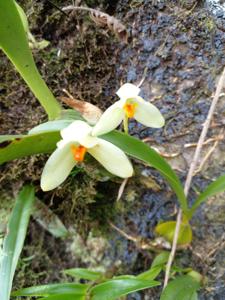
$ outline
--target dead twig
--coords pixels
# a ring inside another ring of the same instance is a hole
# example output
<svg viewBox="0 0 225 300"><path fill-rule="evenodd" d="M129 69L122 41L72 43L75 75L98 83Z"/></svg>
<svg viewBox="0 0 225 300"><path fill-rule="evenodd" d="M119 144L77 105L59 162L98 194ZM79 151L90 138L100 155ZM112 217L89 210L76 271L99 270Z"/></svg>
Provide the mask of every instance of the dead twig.
<svg viewBox="0 0 225 300"><path fill-rule="evenodd" d="M117 198L116 201L119 201L121 198L124 192L124 190L128 181L128 178L125 178L121 184L119 189L118 192Z"/></svg>
<svg viewBox="0 0 225 300"><path fill-rule="evenodd" d="M165 152L160 150L156 147L155 146L151 146L152 150L153 149L163 157L168 158L173 158L178 156L182 153L180 151L171 153ZM148 137L141 140L144 142L152 142L155 140L149 137Z"/></svg>
<svg viewBox="0 0 225 300"><path fill-rule="evenodd" d="M153 149L163 157L168 158L172 158L176 157L180 155L180 152L176 152L170 153L164 152L160 150L156 147L152 146L151 148Z"/></svg>
<svg viewBox="0 0 225 300"><path fill-rule="evenodd" d="M224 136L225 135L221 134L217 136L212 138L207 139L203 144L204 145L206 145L212 142L219 141L224 139ZM184 148L189 148L198 146L197 145L197 143L188 143L184 145Z"/></svg>
<svg viewBox="0 0 225 300"><path fill-rule="evenodd" d="M49 3L62 13L68 17L70 16L64 12L61 8L51 1L49 0L47 0Z"/></svg>
<svg viewBox="0 0 225 300"><path fill-rule="evenodd" d="M220 140L218 138L214 143L212 147L209 150L205 156L202 160L198 168L194 173L194 176L201 171L206 162L209 158L216 148Z"/></svg>
<svg viewBox="0 0 225 300"><path fill-rule="evenodd" d="M224 69L218 83L215 94L212 101L206 120L203 126L202 130L196 149L192 163L191 163L189 171L186 180L184 190L186 196L187 196L189 191L194 172L196 167L205 138L207 134L212 117L217 103L220 97L221 92L224 85L225 77L225 67ZM167 286L169 278L171 268L174 258L176 252L177 244L180 228L182 217L182 211L180 208L177 217L176 225L172 247L168 261L166 267L164 283L164 288Z"/></svg>
<svg viewBox="0 0 225 300"><path fill-rule="evenodd" d="M143 72L142 78L138 84L137 87L141 87L141 86L144 82L146 78L148 70L148 66L147 68L146 66Z"/></svg>
<svg viewBox="0 0 225 300"><path fill-rule="evenodd" d="M62 11L76 10L86 11L90 13L91 20L92 19L95 23L95 24L101 27L107 27L113 32L114 32L117 37L122 41L126 43L128 42L128 33L126 27L116 18L98 10L87 7L81 6L77 6L69 5L71 6L64 7L63 6Z"/></svg>
<svg viewBox="0 0 225 300"><path fill-rule="evenodd" d="M150 147L152 148L157 152L163 157L168 158L173 158L178 156L181 154L181 150L180 150L176 152L169 153L158 149L157 147L153 146ZM213 137L206 140L202 145L207 145L213 142L217 145L215 147L218 145L219 141L223 140L224 138L224 134L220 134L217 136ZM184 145L183 148L189 148L196 147L197 145L197 143L188 143ZM155 142L154 138L148 137L141 140L144 142ZM195 171L198 173L199 171L200 170ZM214 149L214 146L211 147ZM208 158L207 156L206 161ZM199 168L202 169L202 168L203 167ZM209 155L210 157L210 154Z"/></svg>
<svg viewBox="0 0 225 300"><path fill-rule="evenodd" d="M209 259L212 255L213 257L215 253L221 249L223 249L225 244L225 234L223 234L220 240L221 241L218 241L215 245L214 243L213 248L206 256L206 258Z"/></svg>
<svg viewBox="0 0 225 300"><path fill-rule="evenodd" d="M109 222L109 225L123 236L127 239L133 241L135 243L139 242L138 241L138 238L135 237L128 234L119 228L114 224L111 222Z"/></svg>
<svg viewBox="0 0 225 300"><path fill-rule="evenodd" d="M158 252L162 250L163 249L167 249L167 250L171 248L169 243L163 239L159 238L153 241L142 239L144 238L132 236L128 234L119 228L114 224L112 222L108 222L110 226L114 229L124 237L128 240L129 240L135 243L135 244L139 249L146 250L150 250L156 252Z"/></svg>

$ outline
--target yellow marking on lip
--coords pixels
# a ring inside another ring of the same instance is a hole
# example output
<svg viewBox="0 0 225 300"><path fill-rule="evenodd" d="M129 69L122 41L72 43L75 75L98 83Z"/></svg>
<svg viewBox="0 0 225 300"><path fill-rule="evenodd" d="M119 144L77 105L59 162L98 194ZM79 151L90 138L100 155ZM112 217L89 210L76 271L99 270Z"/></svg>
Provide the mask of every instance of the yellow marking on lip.
<svg viewBox="0 0 225 300"><path fill-rule="evenodd" d="M84 159L85 155L87 151L87 148L81 145L79 146L72 145L71 148L71 150L75 161L76 160L78 162L82 162Z"/></svg>
<svg viewBox="0 0 225 300"><path fill-rule="evenodd" d="M127 117L129 118L133 118L135 113L135 111L137 104L133 103L134 104L130 103L126 103L123 108L125 111Z"/></svg>

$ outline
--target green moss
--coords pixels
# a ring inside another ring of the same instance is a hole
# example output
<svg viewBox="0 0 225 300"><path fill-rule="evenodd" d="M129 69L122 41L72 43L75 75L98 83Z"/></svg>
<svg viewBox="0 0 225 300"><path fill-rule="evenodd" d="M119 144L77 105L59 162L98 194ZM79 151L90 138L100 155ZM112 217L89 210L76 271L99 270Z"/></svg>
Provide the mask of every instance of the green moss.
<svg viewBox="0 0 225 300"><path fill-rule="evenodd" d="M2 190L0 197L0 257L1 255L1 247L3 243L3 239L5 235L7 226L9 219L14 203L13 199L9 192L5 191L4 193Z"/></svg>

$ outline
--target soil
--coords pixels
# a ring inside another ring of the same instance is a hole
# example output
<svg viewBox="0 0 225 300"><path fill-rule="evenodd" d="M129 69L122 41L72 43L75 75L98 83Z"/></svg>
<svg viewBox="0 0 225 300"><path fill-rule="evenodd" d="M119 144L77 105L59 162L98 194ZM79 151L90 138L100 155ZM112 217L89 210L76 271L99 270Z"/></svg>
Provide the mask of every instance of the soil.
<svg viewBox="0 0 225 300"><path fill-rule="evenodd" d="M83 1L82 5L97 8L118 18L126 25L129 33L128 45L118 40L113 33L97 26L86 13L68 13L67 17L48 1L19 1L28 15L32 34L39 40L46 39L51 43L44 49L34 49L33 53L39 70L56 97L65 96L63 89L67 90L77 99L88 101L104 109L114 102L116 98L115 93L122 83L129 82L136 84L142 82L141 89L143 98L152 101L160 110L166 118L166 126L162 129L147 129L134 121L130 122L130 133L156 148L163 154L184 182L195 148L191 143L196 143L208 111L218 78L225 64L225 29L207 1L166 1L132 0L106 1L96 0ZM150 240L155 239L154 228L158 222L175 218L177 203L174 195L168 186L155 170L135 162L135 175L128 183L121 199L116 201L118 190L122 181L109 176L93 162L76 169L64 184L53 192L43 193L39 186L39 178L47 156L40 155L11 162L1 165L1 230L4 230L14 197L21 186L26 182L31 182L35 185L38 198L64 223L69 232L69 236L62 239L53 236L32 219L14 283L15 289L36 284L55 282L66 279L61 270L78 266L98 269L113 274L137 274L149 268L155 253L140 248L140 244L133 242L114 229L113 225L132 237L139 239ZM201 300L223 300L225 295L224 270L225 238L225 207L223 194L213 198L199 208L192 221L194 236L191 246L187 249L178 252L176 263L181 266L193 268L205 277L205 285L198 294ZM46 120L45 113L2 52L0 58L0 107L1 111L0 124L2 134L15 134L24 133L36 125ZM202 160L211 150L212 152L194 178L189 196L190 204L199 191L225 171L225 147L224 138L217 139L224 134L225 116L225 97L221 96L207 139L212 139L203 147ZM127 299L159 299L161 288L156 288L131 295ZM71 1L58 1L53 2L60 7L70 5Z"/></svg>

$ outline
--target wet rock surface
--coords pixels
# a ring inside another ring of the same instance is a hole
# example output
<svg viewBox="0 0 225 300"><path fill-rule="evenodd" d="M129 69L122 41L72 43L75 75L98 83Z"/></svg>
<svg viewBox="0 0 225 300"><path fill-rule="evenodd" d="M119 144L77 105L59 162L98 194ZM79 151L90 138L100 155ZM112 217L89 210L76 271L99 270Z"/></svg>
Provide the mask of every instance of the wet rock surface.
<svg viewBox="0 0 225 300"><path fill-rule="evenodd" d="M184 182L195 148L191 143L196 143L209 108L212 94L219 76L225 64L225 33L218 20L224 18L216 15L211 5L214 1L146 1L121 0L115 5L111 5L106 1L86 1L88 5L94 7L98 6L122 20L127 26L130 33L129 44L123 44L101 29L97 28L88 18L83 18L78 14L72 14L67 18L56 11L47 1L40 4L33 2L38 12L37 16L28 3L25 7L33 20L33 33L50 41L50 48L34 53L39 68L56 96L62 96L62 89L66 88L75 98L82 99L98 105L103 110L116 100L115 93L122 83L129 82L137 84L143 81L141 94L143 98L154 103L166 117L166 126L161 130L147 129L134 121L130 123L130 133L142 139L163 153ZM76 230L72 229L74 236L64 242L59 242L60 250L56 252L54 248L58 242L43 231L40 243L34 244L40 253L45 248L44 261L57 271L76 266L102 267L105 270L119 274L136 274L148 269L155 254L140 248L138 243L130 240L113 228L109 223L114 225L129 236L150 241L155 237L154 228L160 220L169 220L175 218L176 208L176 200L174 195L156 171L137 164L136 176L128 182L122 198L119 202L115 201L120 182L113 182L113 191L103 187L104 183L97 183L81 174L71 177L68 182L53 194L40 193L38 179L46 157L40 159L25 159L24 165L20 162L19 167L13 162L3 166L4 176L1 180L5 189L11 177L28 179L32 177L36 184L39 195L64 222L69 227L75 224ZM194 239L191 249L178 253L178 261L185 267L192 267L208 278L208 283L200 293L200 300L224 299L224 270L223 266L224 248L224 203L222 195L201 206L192 221ZM7 81L16 75L4 58L1 62L2 67L10 70L5 81L1 76L1 82L5 83L0 90L1 95L6 99L1 106L4 113L4 133L18 133L23 132L45 119L42 109L24 86L17 94L18 86L23 86L19 78L9 87ZM206 161L195 177L190 194L190 203L194 199L197 191L201 190L212 180L224 172L225 166L225 148L223 135L225 111L225 99L221 96L208 136L212 141L205 145L202 154L203 159L216 143L218 136L222 136L214 148L213 153ZM54 271L46 276L44 263L39 267L34 261L30 264L40 275L40 283L59 280ZM130 295L127 299L159 299L160 288ZM29 234L30 245L40 228L32 224ZM82 183L82 188L88 189L92 195L75 192L75 181L77 190L79 179ZM100 237L99 250L90 260L93 245L97 244ZM27 246L24 251L24 256L29 256L35 250ZM87 247L83 257L75 247ZM33 175L27 175L27 169L36 170ZM34 114L27 114L31 104ZM14 184L14 189L18 190L18 184ZM53 204L48 200L51 195ZM25 285L33 283L25 281ZM63 245L68 245L63 251ZM77 237L76 232L82 237Z"/></svg>
<svg viewBox="0 0 225 300"><path fill-rule="evenodd" d="M215 21L217 25L221 30L225 31L225 5L224 1L218 0L206 0L206 7L214 17Z"/></svg>
<svg viewBox="0 0 225 300"><path fill-rule="evenodd" d="M132 43L127 47L123 47L119 53L119 60L117 66L117 76L121 78L123 82L130 81L137 84L144 78L142 86L142 96L156 104L165 116L167 121L164 129L160 130L146 129L135 122L130 124L130 130L132 134L144 139L149 140L151 144L166 152L172 153L181 151L183 153L169 160L174 167L178 170L183 181L190 164L195 148L184 148L189 144L197 141L211 101L211 96L214 90L217 78L225 64L225 35L223 29L218 24L216 15L207 7L193 3L190 7L182 7L178 2L168 5L168 1L162 1L155 3L148 1L144 1L136 7L131 7L131 2L127 0L127 6L123 0L118 6L117 11L119 15L125 17L126 22L132 25ZM224 237L221 232L224 228L224 219L219 221L220 229L215 224L217 216L214 202L201 207L192 222L195 237L192 251L183 255L189 257L189 261L194 269L197 265L209 279L208 286L202 293L199 299L224 299L224 285L221 280L225 273L224 267L215 267L223 254L224 248ZM171 197L161 192L148 191L135 200L141 203L141 210L136 209L137 202L133 208L134 213L129 214L126 224L121 227L125 230L131 226L131 232L137 229L137 235L152 238L151 234L156 223L161 219L166 220L170 212L162 213ZM193 189L190 194L190 202L195 197L194 188L202 190L208 181L204 178L212 179L224 172L224 146L222 140L213 154L213 158L207 161L200 173L193 181ZM224 99L221 99L214 117L214 121L217 125L209 130L209 137L217 136L224 124L220 114L224 115ZM215 253L209 267L206 261L200 262L196 257L196 253L208 253L210 249L214 249ZM213 221L209 221L205 212L213 209L214 215ZM150 292L142 299L154 299L158 297ZM207 244L204 240L207 235L208 230L213 233ZM214 245L217 234L221 248ZM224 208L224 203L221 199L218 205L220 210ZM210 147L203 150L203 157L209 151ZM154 215L154 210L161 205L158 213ZM133 296L129 299L139 299L140 296ZM160 183L161 188L165 191L165 187ZM200 244L201 251L197 252ZM127 13L127 7L131 9ZM123 223L119 219L118 224ZM213 272L214 267L217 271Z"/></svg>

